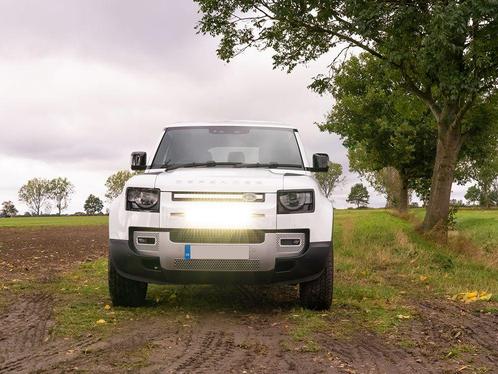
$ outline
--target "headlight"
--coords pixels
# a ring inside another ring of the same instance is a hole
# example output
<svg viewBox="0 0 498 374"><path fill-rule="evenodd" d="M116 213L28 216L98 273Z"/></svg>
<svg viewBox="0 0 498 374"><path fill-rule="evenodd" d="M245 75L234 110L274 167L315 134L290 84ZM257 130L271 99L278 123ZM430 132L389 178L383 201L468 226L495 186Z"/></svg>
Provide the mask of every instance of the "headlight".
<svg viewBox="0 0 498 374"><path fill-rule="evenodd" d="M127 188L126 198L127 210L138 211L159 212L160 189L136 188Z"/></svg>
<svg viewBox="0 0 498 374"><path fill-rule="evenodd" d="M277 213L280 214L305 213L310 213L314 211L314 195L313 190L285 190L277 192Z"/></svg>

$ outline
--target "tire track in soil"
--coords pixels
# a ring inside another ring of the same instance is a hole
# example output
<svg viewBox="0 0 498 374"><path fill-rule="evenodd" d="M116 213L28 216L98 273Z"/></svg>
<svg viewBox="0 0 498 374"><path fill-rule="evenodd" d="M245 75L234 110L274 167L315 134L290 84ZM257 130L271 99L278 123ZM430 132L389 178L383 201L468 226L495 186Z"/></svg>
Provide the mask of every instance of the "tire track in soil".
<svg viewBox="0 0 498 374"><path fill-rule="evenodd" d="M54 323L51 318L53 299L49 294L33 294L20 297L11 304L0 317L0 324L2 328L0 332L0 373L13 373L32 372L50 366L54 363L63 360L68 351L82 352L89 346L97 342L99 338L91 337L83 338L76 342L60 340L54 341L50 340L49 332Z"/></svg>
<svg viewBox="0 0 498 374"><path fill-rule="evenodd" d="M48 336L48 330L52 325L52 321L50 320L52 307L52 297L45 294L33 294L17 300L11 304L0 318L0 326L2 326L0 333L0 364L10 358L10 357L40 345Z"/></svg>
<svg viewBox="0 0 498 374"><path fill-rule="evenodd" d="M419 313L419 320L414 322L410 327L410 334L418 338L426 348L431 346L432 350L425 349L423 353L434 356L444 356L454 346L458 344L466 344L476 348L478 355L473 357L474 365L498 368L498 315L481 313L471 310L469 306L460 305L453 302L421 302L416 307Z"/></svg>
<svg viewBox="0 0 498 374"><path fill-rule="evenodd" d="M95 337L88 336L77 341L51 340L48 332L53 323L51 319L52 296L44 294L25 295L12 304L0 317L0 373L44 371L49 372L64 372L77 368L93 371L120 372L129 367L145 373L209 373L214 372L239 373L244 370L249 373L291 372L364 373L436 373L455 370L456 363L443 359L442 353L457 343L469 343L479 347L479 354L472 357L474 367L497 367L498 316L490 314L477 314L465 306L449 302L422 302L414 306L418 313L414 319L401 326L394 340L368 332L358 333L344 340L324 333L316 333L317 341L322 347L322 351L309 353L290 350L281 343L289 337L282 327L285 321L281 314L261 310L254 312L261 303L264 310L274 306L263 302L267 298L257 289L242 287L240 292L250 305L251 312L202 313L186 321L163 317L133 322L117 328L113 336L102 341ZM409 338L417 344L408 348L395 344L400 338ZM143 348L146 352L145 359L139 354ZM291 288L289 295L291 299L295 293Z"/></svg>
<svg viewBox="0 0 498 374"><path fill-rule="evenodd" d="M201 369L208 369L206 370L217 368L219 362L225 358L230 356L234 350L235 346L233 334L227 333L226 335L224 331L218 331L208 330L207 332L203 332L201 336L196 336L186 350L184 359L172 369L175 372L188 372L197 371Z"/></svg>
<svg viewBox="0 0 498 374"><path fill-rule="evenodd" d="M157 363L142 372L194 373L239 373L244 370L249 373L268 373L293 371L318 373L323 372L330 372L329 364L323 360L317 360L315 356L299 352L289 352L282 349L281 342L285 335L279 326L273 326L272 316L263 315L260 321L252 313L250 318L239 316L215 315L205 316L187 331L188 336L182 339L185 343L178 346L173 357L161 355L159 350L158 355L150 358ZM166 364L169 360L172 364Z"/></svg>
<svg viewBox="0 0 498 374"><path fill-rule="evenodd" d="M249 319L242 316L222 313L216 314L208 313L195 318L185 327L169 318L160 318L138 322L133 326L128 326L126 330L114 334L109 340L94 345L89 356L81 355L52 367L51 372L64 372L76 368L96 372L121 372L131 368L136 372L147 373L240 373L244 370L248 373L303 372L322 373L339 373L330 368L330 362L323 359L318 359L316 354L282 350L281 342L286 336L279 326L271 326L277 319L269 315L262 315L261 321L251 314ZM145 361L141 361L142 354L138 354L139 360L131 359L145 347L147 352Z"/></svg>
<svg viewBox="0 0 498 374"><path fill-rule="evenodd" d="M383 339L373 334L368 333L364 333L360 335L355 335L349 339L342 339L334 338L324 334L319 334L319 343L324 347L347 368L347 371L362 373L438 373L441 371L436 369L432 364L423 360L417 361L420 357L417 357L399 347L389 344Z"/></svg>

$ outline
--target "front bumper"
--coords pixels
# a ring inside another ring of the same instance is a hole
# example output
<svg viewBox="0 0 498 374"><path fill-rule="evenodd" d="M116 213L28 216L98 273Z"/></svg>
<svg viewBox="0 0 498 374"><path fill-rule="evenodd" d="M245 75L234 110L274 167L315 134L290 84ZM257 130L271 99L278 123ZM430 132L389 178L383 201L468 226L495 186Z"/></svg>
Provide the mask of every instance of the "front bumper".
<svg viewBox="0 0 498 374"><path fill-rule="evenodd" d="M184 243L180 243L174 239L171 230L164 229L136 228L131 227L129 231L129 240L110 239L110 246L109 257L116 269L123 277L149 283L170 284L201 284L224 283L247 284L298 283L315 279L320 276L325 266L328 255L332 249L330 241L322 242L309 242L309 230L268 230L264 232L264 240L258 243L246 244L249 248L250 258L245 260L237 259L185 259L183 255ZM282 247L279 243L282 238L293 237L297 235L303 239L301 245L294 248L295 252ZM149 236L155 238L156 247L138 245L137 236ZM210 245L223 247L227 243Z"/></svg>

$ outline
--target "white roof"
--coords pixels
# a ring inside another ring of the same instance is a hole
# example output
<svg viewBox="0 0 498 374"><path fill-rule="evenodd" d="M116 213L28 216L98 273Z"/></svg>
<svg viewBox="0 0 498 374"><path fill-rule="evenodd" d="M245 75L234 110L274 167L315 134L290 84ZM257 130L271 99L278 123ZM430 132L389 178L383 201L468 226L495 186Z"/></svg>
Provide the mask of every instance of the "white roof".
<svg viewBox="0 0 498 374"><path fill-rule="evenodd" d="M189 127L212 126L240 126L263 127L274 127L292 129L298 131L295 127L285 124L278 122L266 121L262 121L239 120L235 121L227 121L197 122L179 122L167 125L165 129L169 128L178 127Z"/></svg>

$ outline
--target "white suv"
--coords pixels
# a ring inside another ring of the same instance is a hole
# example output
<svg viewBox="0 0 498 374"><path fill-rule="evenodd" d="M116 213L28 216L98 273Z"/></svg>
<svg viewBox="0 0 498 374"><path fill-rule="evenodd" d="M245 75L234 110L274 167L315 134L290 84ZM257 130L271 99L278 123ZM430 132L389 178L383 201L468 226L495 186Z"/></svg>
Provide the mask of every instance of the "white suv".
<svg viewBox="0 0 498 374"><path fill-rule="evenodd" d="M331 202L325 196L310 172L325 172L328 168L328 156L324 154L313 154L313 165L309 165L297 129L272 123L245 122L174 124L165 129L151 163L147 165L145 152L132 152L132 170L144 170L128 181L122 194L113 202L110 213L109 290L114 305L135 306L142 304L145 300L148 283L171 284L184 284L235 283L240 284L299 283L300 299L303 306L312 309L328 309L331 303L333 280L333 255L332 244L333 210Z"/></svg>

